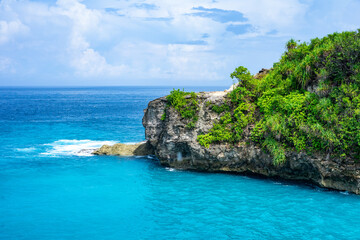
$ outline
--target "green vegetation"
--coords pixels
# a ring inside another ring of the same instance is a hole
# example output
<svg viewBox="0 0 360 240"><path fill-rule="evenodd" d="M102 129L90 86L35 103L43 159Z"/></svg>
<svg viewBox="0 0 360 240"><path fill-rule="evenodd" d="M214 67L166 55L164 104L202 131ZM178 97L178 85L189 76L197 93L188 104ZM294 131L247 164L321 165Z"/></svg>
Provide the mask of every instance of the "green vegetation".
<svg viewBox="0 0 360 240"><path fill-rule="evenodd" d="M309 153L317 152L334 154L345 158L360 159L360 31L352 32L335 33L321 39L316 38L307 43L301 43L291 40L286 44L287 50L282 56L279 62L275 64L269 73L261 78L252 76L246 68L241 66L230 77L238 79L239 85L235 90L228 94L226 104L219 106L212 106L212 110L220 114L220 119L207 134L197 136L201 145L208 147L213 143L225 142L234 143L242 141L252 141L257 143L272 154L274 158L274 164L284 163L286 151L305 151ZM189 118L195 119L196 111L189 110L198 108L196 104L191 108L178 107L180 112L190 111ZM190 106L186 102L182 104L173 106Z"/></svg>
<svg viewBox="0 0 360 240"><path fill-rule="evenodd" d="M212 110L217 113L222 115L219 122L215 123L213 128L205 135L199 135L197 139L200 144L206 147L209 147L211 143L222 142L227 142L234 143L238 142L243 138L244 128L254 121L254 116L255 106L253 102L254 98L252 91L254 91L256 86L256 81L254 81L249 71L245 68L241 66L236 69L234 73L232 73L230 77L238 79L239 83L238 87L233 90L228 96L226 103L220 106L216 105L212 106Z"/></svg>
<svg viewBox="0 0 360 240"><path fill-rule="evenodd" d="M193 92L184 92L184 90L177 89L177 90L173 89L167 97L168 103L167 107L171 106L178 111L182 118L186 119L189 121L186 127L191 129L194 128L196 123L198 119L197 110L198 112L198 103L196 94ZM165 121L166 117L166 109L163 114L161 120Z"/></svg>
<svg viewBox="0 0 360 240"><path fill-rule="evenodd" d="M218 106L219 105L214 105L212 106L212 110L217 113L220 114L226 111L229 111L230 110L230 106L226 104L225 104Z"/></svg>

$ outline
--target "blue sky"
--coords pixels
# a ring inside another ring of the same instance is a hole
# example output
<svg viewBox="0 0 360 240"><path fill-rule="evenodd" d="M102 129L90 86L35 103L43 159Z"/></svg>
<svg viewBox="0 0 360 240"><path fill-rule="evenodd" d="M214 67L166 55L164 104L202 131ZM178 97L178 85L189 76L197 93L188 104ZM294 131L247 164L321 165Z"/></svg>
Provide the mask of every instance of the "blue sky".
<svg viewBox="0 0 360 240"><path fill-rule="evenodd" d="M336 31L355 30L360 28L360 0L201 0L197 1L189 0L174 1L170 0L149 0L145 1L133 0L60 0L56 1L26 0L0 0L0 86L65 86L156 85L230 85L232 81L229 76L236 66L242 65L248 67L253 74L263 67L268 68L279 59L284 50L285 42L291 38L306 41L314 37L321 37Z"/></svg>

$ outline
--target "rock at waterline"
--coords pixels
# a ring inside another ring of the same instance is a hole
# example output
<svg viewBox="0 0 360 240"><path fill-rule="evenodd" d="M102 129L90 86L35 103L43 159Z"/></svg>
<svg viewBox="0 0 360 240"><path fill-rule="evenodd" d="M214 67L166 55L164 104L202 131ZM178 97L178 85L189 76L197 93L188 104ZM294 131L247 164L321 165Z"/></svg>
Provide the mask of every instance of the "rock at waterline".
<svg viewBox="0 0 360 240"><path fill-rule="evenodd" d="M141 143L131 144L124 144L120 143L112 145L113 146L105 145L104 145L100 148L94 151L92 154L97 155L106 155L127 156L140 156L153 155L153 148L146 142L139 142Z"/></svg>

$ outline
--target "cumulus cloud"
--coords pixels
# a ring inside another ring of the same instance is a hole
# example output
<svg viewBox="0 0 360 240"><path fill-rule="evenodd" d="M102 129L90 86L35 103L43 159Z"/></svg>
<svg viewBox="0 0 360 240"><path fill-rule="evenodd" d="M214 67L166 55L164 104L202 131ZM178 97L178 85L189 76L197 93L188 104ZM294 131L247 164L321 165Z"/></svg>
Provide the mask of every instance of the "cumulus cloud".
<svg viewBox="0 0 360 240"><path fill-rule="evenodd" d="M15 73L15 70L13 66L13 61L9 58L5 57L1 57L0 55L0 72L6 72Z"/></svg>
<svg viewBox="0 0 360 240"><path fill-rule="evenodd" d="M9 41L12 38L17 36L15 35L24 34L28 31L28 27L23 24L22 22L17 19L18 20L8 21L3 21L5 20L0 21L0 44L3 44Z"/></svg>
<svg viewBox="0 0 360 240"><path fill-rule="evenodd" d="M101 79L103 84L125 84L121 79L132 79L132 83L137 84L147 83L145 79L152 79L159 84L167 84L171 81L198 84L205 82L223 83L224 79L230 83L229 74L237 65L245 65L253 72L263 67L271 67L272 62L277 61L284 49L284 43L290 38L306 40L315 35L320 36L334 31L353 30L360 24L358 11L360 4L357 0L345 0L341 2L334 0L254 0L250 1L242 0L237 1L229 0L216 1L210 0L185 0L181 1L153 0L142 1L138 0L119 1L115 0L99 1L59 0L55 3L38 0L2 0L0 4L0 51L2 55L0 68L3 73L11 68L14 76L45 78L46 82L54 76L78 79Z"/></svg>
<svg viewBox="0 0 360 240"><path fill-rule="evenodd" d="M67 16L71 21L71 33L69 37L69 45L67 50L71 58L70 62L71 66L75 68L77 74L85 77L108 76L117 76L121 75L125 67L123 65L119 66L115 66L108 63L102 55L91 47L91 44L87 41L85 36L90 32L98 30L101 26L99 25L103 16L100 11L88 9L85 5L75 0L58 0L57 5L56 12L61 15Z"/></svg>
<svg viewBox="0 0 360 240"><path fill-rule="evenodd" d="M119 66L114 66L107 63L106 59L97 52L90 48L88 48L81 52L72 59L71 64L76 69L76 73L82 76L88 77L101 76L120 76L123 71L125 67L121 65Z"/></svg>

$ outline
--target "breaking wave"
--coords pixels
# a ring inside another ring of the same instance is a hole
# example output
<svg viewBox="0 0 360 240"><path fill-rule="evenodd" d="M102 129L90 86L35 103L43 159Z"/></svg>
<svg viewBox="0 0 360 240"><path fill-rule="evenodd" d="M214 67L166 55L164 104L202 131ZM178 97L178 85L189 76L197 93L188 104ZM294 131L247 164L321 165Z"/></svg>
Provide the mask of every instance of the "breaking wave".
<svg viewBox="0 0 360 240"><path fill-rule="evenodd" d="M42 155L55 156L93 156L92 152L103 145L112 145L118 143L114 141L104 141L82 140L68 140L64 139L66 140L59 140L49 144L44 144L47 148L45 152L41 153Z"/></svg>

